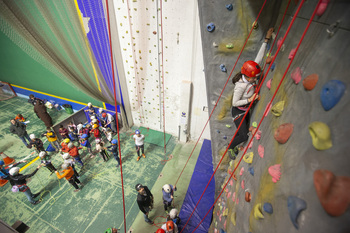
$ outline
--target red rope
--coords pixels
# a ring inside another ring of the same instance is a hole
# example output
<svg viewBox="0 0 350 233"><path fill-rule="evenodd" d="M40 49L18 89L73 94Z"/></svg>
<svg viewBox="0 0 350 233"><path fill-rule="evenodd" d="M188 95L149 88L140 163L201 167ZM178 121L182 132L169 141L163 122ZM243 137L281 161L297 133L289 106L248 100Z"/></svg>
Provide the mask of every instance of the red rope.
<svg viewBox="0 0 350 233"><path fill-rule="evenodd" d="M295 53L296 54L311 24L316 13L321 0L320 0L317 5L302 35L296 48ZM244 156L242 156L239 162L232 173L230 177L224 186L222 190L215 201L213 205L202 220L193 231L194 232L206 217L211 210L215 205L217 201L220 197L222 193L225 189L227 185L232 177L234 173L240 164ZM278 86L272 98L268 104L269 106L272 103L289 69L295 57L295 55L290 61L287 68L286 69L282 78L280 81ZM268 108L266 108L262 117L258 125L256 130L253 134L248 144L249 145L254 138L256 133L257 133L260 126L264 118L264 117L268 110ZM304 0L300 3L300 5L291 23L292 25L294 22L294 20L304 2ZM244 152L242 153L245 154L248 148L249 147L246 147ZM284 41L285 37L284 36L283 41L278 49L281 47ZM290 26L287 31L288 32L290 28ZM287 32L285 36L288 34Z"/></svg>
<svg viewBox="0 0 350 233"><path fill-rule="evenodd" d="M161 54L162 64L162 81L163 99L163 125L164 143L164 153L166 153L166 143L165 126L165 94L164 71L164 59L163 57L164 53L163 36L163 32L162 7L162 0L160 0L160 8L161 26L161 44L162 50Z"/></svg>
<svg viewBox="0 0 350 233"><path fill-rule="evenodd" d="M181 172L175 184L175 186L178 182L181 176L191 157L197 145L203 134L205 129L209 122L215 109L216 109L218 103L231 77L239 59L244 49L251 34L253 30L253 27L252 27L246 40L235 63L224 86L220 94L218 99L215 104L205 125L190 155L186 162L184 167ZM264 7L267 0L265 0L259 13L257 17L255 22L257 21L260 15L262 10Z"/></svg>
<svg viewBox="0 0 350 233"><path fill-rule="evenodd" d="M249 38L254 28L255 27L252 27L246 40L234 65L226 82L223 89L220 94L218 100L217 100L213 109L196 143L185 165L185 166L181 172L180 175L175 184L176 185L183 172L197 145L212 115L226 87L228 82L230 79L235 68ZM216 168L209 181L206 187L197 203L190 216L180 233L184 230L189 221L198 205L205 192L218 168L224 157L228 149L229 148L227 148L219 163ZM265 5L267 0L265 0L259 12L255 21L256 23L259 18L262 11ZM238 131L238 130L243 122L243 120L242 120L233 137L230 143L231 144ZM252 101L251 103L243 119L244 119L247 114L253 103Z"/></svg>
<svg viewBox="0 0 350 233"><path fill-rule="evenodd" d="M123 178L122 165L121 152L120 141L119 126L118 113L117 109L116 92L115 83L114 64L112 50L111 34L110 25L109 11L108 4L108 0L106 0L107 19L108 21L109 40L110 48L111 61L113 78L113 84L114 100L116 116L117 126L118 144L118 148L120 157L119 158L121 174L122 193L123 201L123 205L124 223L124 227L125 233L127 232L126 227L126 221L125 206L124 187Z"/></svg>

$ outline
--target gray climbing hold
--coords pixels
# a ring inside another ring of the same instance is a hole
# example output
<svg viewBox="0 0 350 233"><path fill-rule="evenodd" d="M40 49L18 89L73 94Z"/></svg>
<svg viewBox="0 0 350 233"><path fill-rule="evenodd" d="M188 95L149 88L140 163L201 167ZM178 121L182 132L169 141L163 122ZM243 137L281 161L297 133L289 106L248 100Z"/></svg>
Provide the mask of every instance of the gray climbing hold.
<svg viewBox="0 0 350 233"><path fill-rule="evenodd" d="M273 212L273 208L271 204L267 202L265 204L264 202L263 209L264 211L270 214L274 213Z"/></svg>
<svg viewBox="0 0 350 233"><path fill-rule="evenodd" d="M209 23L207 26L208 33L209 32L213 32L215 30L215 26L214 23Z"/></svg>
<svg viewBox="0 0 350 233"><path fill-rule="evenodd" d="M254 168L253 167L249 167L248 170L251 175L254 176Z"/></svg>
<svg viewBox="0 0 350 233"><path fill-rule="evenodd" d="M307 205L305 201L295 196L289 196L287 201L287 205L290 217L292 222L296 229L299 229L299 226L297 222L298 217L301 211L307 208Z"/></svg>
<svg viewBox="0 0 350 233"><path fill-rule="evenodd" d="M217 133L220 133L219 129L218 131L217 129Z"/></svg>
<svg viewBox="0 0 350 233"><path fill-rule="evenodd" d="M221 63L220 68L222 72L227 72L227 70L224 64L222 64Z"/></svg>
<svg viewBox="0 0 350 233"><path fill-rule="evenodd" d="M226 6L227 10L232 11L233 9L233 5L231 4L227 4Z"/></svg>

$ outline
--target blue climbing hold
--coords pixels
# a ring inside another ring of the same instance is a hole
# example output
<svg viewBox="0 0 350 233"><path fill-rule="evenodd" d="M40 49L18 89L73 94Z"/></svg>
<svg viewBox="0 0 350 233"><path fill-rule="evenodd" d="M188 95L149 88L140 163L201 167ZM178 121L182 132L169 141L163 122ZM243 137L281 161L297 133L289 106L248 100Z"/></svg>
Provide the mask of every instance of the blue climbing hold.
<svg viewBox="0 0 350 233"><path fill-rule="evenodd" d="M274 71L275 67L275 63L272 64L270 69L272 70L270 71Z"/></svg>
<svg viewBox="0 0 350 233"><path fill-rule="evenodd" d="M227 233L222 229L220 229L220 233Z"/></svg>
<svg viewBox="0 0 350 233"><path fill-rule="evenodd" d="M231 4L227 4L226 6L227 10L232 11L233 9L233 5Z"/></svg>
<svg viewBox="0 0 350 233"><path fill-rule="evenodd" d="M218 131L217 129L217 133L220 133L219 129Z"/></svg>
<svg viewBox="0 0 350 233"><path fill-rule="evenodd" d="M321 93L321 97L320 95L322 105L325 110L327 111L333 108L340 100L344 93L346 88L345 84L341 81L337 80L331 80L325 84L324 85L322 88Z"/></svg>
<svg viewBox="0 0 350 233"><path fill-rule="evenodd" d="M213 32L215 30L215 26L214 23L209 23L207 26L208 33L209 32Z"/></svg>
<svg viewBox="0 0 350 233"><path fill-rule="evenodd" d="M220 68L222 72L227 72L227 70L224 64L222 64L221 63Z"/></svg>
<svg viewBox="0 0 350 233"><path fill-rule="evenodd" d="M274 213L273 212L273 208L271 204L267 202L265 204L264 202L263 209L264 211L270 214Z"/></svg>
<svg viewBox="0 0 350 233"><path fill-rule="evenodd" d="M254 176L254 168L253 167L249 167L248 170L251 175Z"/></svg>
<svg viewBox="0 0 350 233"><path fill-rule="evenodd" d="M296 229L299 229L299 226L297 222L297 219L299 215L302 210L306 209L307 205L305 201L297 197L293 196L289 196L287 201L287 205L290 217L291 220Z"/></svg>

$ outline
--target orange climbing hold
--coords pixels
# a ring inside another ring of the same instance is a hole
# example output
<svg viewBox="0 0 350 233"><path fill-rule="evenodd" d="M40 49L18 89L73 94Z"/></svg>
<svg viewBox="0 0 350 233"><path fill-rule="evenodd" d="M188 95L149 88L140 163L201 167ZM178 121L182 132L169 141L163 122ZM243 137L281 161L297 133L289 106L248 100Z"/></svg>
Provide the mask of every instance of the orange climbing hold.
<svg viewBox="0 0 350 233"><path fill-rule="evenodd" d="M309 90L313 90L317 83L319 78L318 74L312 74L308 76L303 80L303 85L305 89L306 90L311 91Z"/></svg>
<svg viewBox="0 0 350 233"><path fill-rule="evenodd" d="M286 123L281 125L280 125L276 130L274 134L274 138L281 144L285 144L291 135L293 131L294 125L290 123Z"/></svg>

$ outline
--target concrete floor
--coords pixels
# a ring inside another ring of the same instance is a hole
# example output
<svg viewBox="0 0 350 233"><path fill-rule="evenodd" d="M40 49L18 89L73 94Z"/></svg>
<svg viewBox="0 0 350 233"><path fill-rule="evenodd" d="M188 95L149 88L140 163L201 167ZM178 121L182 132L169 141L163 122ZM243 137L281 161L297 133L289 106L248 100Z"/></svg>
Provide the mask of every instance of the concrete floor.
<svg viewBox="0 0 350 233"><path fill-rule="evenodd" d="M19 219L30 227L28 233L45 232L103 232L109 227L120 228L124 233L121 182L120 169L115 168L116 162L113 158L106 163L97 155L92 157L84 152L82 157L86 167L80 171L81 181L86 185L80 192L74 193L73 188L65 179L58 180L55 174L51 175L49 171L43 167L31 179L28 184L34 194L42 190L42 202L35 206L31 205L23 193L11 193L10 183L0 188L0 205L3 209L0 214L0 218L10 225ZM154 209L149 217L154 220L156 225L161 226L165 216L162 203L162 194L161 187L167 183L174 184L193 148L194 143L178 144L175 138L171 138L167 145L167 153L165 157L163 147L152 144L145 144L147 159L143 158L137 163L131 130L120 134L122 148L123 171L126 217L126 228L134 233L149 232L155 232L158 228L144 223L143 216L139 210L136 201L137 193L134 188L136 183L141 183L150 187L155 199ZM30 104L24 99L17 97L9 100L0 102L0 120L1 124L0 129L0 150L18 161L31 154L27 161L33 160L38 155L33 150L27 149L18 137L9 133L10 119L15 117L16 113L22 113L30 122L27 128L28 133L34 133L38 136L45 131L45 126L35 115ZM201 146L198 145L183 174L177 185L178 190L175 194L175 207L180 210ZM63 111L49 110L54 122L58 122L70 116ZM52 162L59 169L63 158L55 153L51 155ZM34 162L24 170L22 174L28 174L34 170L40 160ZM171 156L172 158L164 164ZM46 141L45 146L49 145Z"/></svg>

